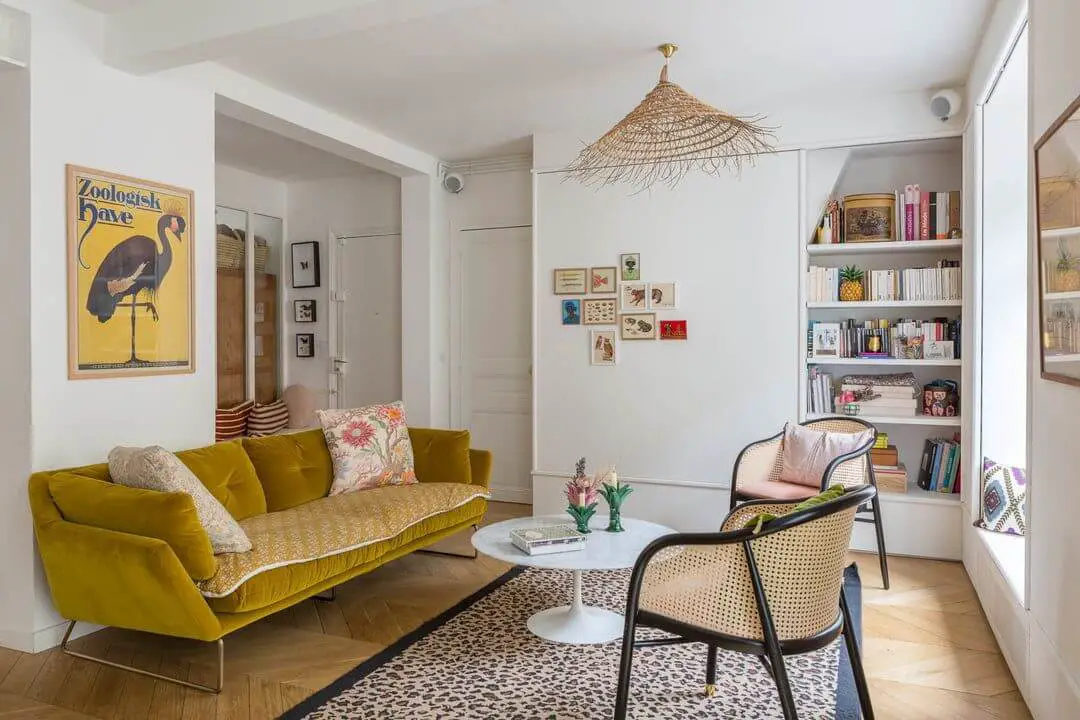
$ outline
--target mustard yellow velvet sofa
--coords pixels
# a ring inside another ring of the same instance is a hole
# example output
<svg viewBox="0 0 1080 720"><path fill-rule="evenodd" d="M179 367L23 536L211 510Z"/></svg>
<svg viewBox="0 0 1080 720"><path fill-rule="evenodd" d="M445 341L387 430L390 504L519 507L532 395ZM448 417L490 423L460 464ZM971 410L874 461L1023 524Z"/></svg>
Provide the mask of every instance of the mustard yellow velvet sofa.
<svg viewBox="0 0 1080 720"><path fill-rule="evenodd" d="M321 430L221 443L176 454L245 529L254 546L250 552L214 555L189 495L136 489L111 483L107 463L33 474L28 485L36 537L53 600L58 612L70 622L61 647L69 654L110 665L116 664L69 650L68 641L75 622L79 621L217 643L219 664L216 688L116 666L215 693L223 683L223 637L265 616L332 589L343 582L479 523L486 510L492 459L490 451L471 449L468 431L410 429L418 484L394 486L327 497L333 476L331 459Z"/></svg>

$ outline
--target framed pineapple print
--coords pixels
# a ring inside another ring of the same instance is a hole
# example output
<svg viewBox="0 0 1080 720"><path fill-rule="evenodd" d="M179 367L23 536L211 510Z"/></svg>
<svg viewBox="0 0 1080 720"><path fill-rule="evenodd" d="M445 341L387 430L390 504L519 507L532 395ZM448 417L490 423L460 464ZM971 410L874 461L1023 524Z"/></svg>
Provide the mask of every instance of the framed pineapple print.
<svg viewBox="0 0 1080 720"><path fill-rule="evenodd" d="M1037 252L1039 264L1040 358L1042 378L1080 387L1080 211L1080 153L1077 149L1075 128L1080 120L1080 96L1070 105L1040 138L1034 146L1037 202L1036 213L1038 232Z"/></svg>

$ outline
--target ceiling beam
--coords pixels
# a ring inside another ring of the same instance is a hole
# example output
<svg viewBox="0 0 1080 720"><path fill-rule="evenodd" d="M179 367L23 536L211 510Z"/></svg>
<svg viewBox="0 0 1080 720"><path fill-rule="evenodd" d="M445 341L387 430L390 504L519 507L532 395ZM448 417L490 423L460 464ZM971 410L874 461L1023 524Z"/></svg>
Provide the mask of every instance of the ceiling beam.
<svg viewBox="0 0 1080 720"><path fill-rule="evenodd" d="M130 72L144 74L251 52L273 52L283 46L345 33L362 31L506 0L260 0L257 4L247 0L186 0L183 4L172 0L148 0L107 16L107 59L110 64Z"/></svg>

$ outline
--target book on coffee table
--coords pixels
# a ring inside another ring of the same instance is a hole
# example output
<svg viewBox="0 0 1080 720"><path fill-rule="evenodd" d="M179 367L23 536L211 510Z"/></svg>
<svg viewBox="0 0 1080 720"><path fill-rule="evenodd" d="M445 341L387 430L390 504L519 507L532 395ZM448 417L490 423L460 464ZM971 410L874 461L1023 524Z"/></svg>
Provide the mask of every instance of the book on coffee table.
<svg viewBox="0 0 1080 720"><path fill-rule="evenodd" d="M545 525L512 530L509 534L513 545L529 555L539 555L566 552L580 550L585 547L586 536L575 529L572 525Z"/></svg>

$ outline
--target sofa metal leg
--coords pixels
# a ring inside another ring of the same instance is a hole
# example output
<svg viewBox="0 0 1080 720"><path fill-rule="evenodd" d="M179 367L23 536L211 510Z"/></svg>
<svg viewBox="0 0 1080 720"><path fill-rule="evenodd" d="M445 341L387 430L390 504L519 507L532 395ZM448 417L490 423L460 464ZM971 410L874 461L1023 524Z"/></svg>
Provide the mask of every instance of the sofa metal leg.
<svg viewBox="0 0 1080 720"><path fill-rule="evenodd" d="M312 596L313 600L325 602L332 602L336 600L336 586L330 588L329 594L317 594Z"/></svg>
<svg viewBox="0 0 1080 720"><path fill-rule="evenodd" d="M471 553L460 553L435 550L425 548L414 551L419 553L469 559L475 559L479 556L477 551L474 547ZM472 527L473 533L478 529L478 525L473 524Z"/></svg>
<svg viewBox="0 0 1080 720"><path fill-rule="evenodd" d="M222 639L216 640L217 650L217 686L211 686L199 684L149 671L139 668L92 656L72 650L67 646L70 636L77 621L70 620L60 645L61 652L70 656L121 670L126 671L208 693L219 694L223 688L224 680L224 644Z"/></svg>

